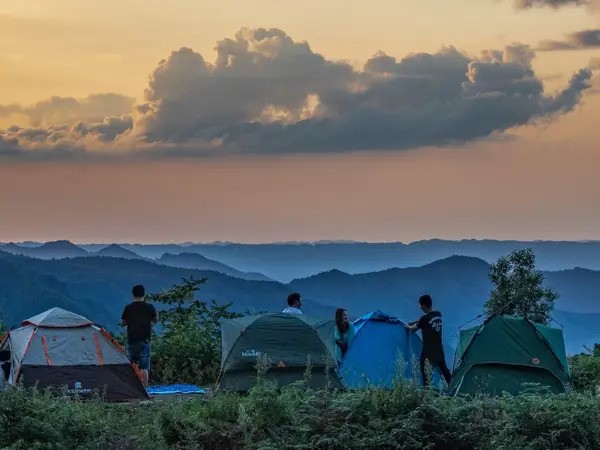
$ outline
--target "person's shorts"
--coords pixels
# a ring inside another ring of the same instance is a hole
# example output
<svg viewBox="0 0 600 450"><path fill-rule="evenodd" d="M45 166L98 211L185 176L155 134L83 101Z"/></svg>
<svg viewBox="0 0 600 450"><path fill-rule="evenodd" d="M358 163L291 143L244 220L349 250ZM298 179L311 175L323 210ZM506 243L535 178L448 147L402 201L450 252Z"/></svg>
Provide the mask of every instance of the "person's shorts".
<svg viewBox="0 0 600 450"><path fill-rule="evenodd" d="M133 342L128 344L128 352L130 360L138 365L139 369L150 371L150 357L151 349L150 342L140 341L142 342Z"/></svg>

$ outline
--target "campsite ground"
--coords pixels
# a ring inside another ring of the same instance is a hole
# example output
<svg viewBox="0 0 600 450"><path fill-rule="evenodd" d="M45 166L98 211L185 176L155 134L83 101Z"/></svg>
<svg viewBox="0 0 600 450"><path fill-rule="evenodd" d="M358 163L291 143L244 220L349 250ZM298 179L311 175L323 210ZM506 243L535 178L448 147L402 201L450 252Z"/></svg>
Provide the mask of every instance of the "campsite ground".
<svg viewBox="0 0 600 450"><path fill-rule="evenodd" d="M229 394L217 395L209 400L198 398L148 402L134 407L130 404L113 405L95 401L85 403L37 394L14 388L0 394L0 447L16 449L45 448L78 448L143 449L190 448L225 449L252 448L445 448L475 449L480 448L597 448L600 444L600 397L583 393L555 396L529 395L499 398L482 397L466 398L449 398L417 388L407 383L398 385L393 391L365 390L349 392L310 391L300 384L276 392L268 386L259 386L244 396Z"/></svg>

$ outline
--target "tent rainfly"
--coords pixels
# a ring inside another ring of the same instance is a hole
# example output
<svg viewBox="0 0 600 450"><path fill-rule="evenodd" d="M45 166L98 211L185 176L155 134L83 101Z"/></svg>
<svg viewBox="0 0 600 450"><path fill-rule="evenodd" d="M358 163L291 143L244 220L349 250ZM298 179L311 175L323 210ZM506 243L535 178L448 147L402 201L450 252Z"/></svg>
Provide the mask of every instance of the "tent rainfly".
<svg viewBox="0 0 600 450"><path fill-rule="evenodd" d="M388 315L380 311L374 311L354 321L355 337L348 349L340 365L340 372L344 385L349 388L364 388L369 387L392 388L395 380L400 379L416 379L420 382L421 375L418 367L422 344L421 338L415 333L409 332L405 324L400 319ZM434 373L434 382L440 377Z"/></svg>
<svg viewBox="0 0 600 450"><path fill-rule="evenodd" d="M571 383L562 330L538 324L524 318L505 315L494 315L479 326L461 331L455 357L453 378L449 388L454 395L480 393L499 394L503 393L518 394L535 387L542 387L554 393L562 393L571 390Z"/></svg>
<svg viewBox="0 0 600 450"><path fill-rule="evenodd" d="M20 327L7 332L0 343L0 361L3 370L0 374L0 379L9 385L22 381L25 386L36 386L41 389L50 388L66 388L68 394L77 394L83 397L90 396L97 392L109 401L121 401L148 398L139 372L135 366L130 363L123 349L107 332L84 317L60 308L53 308L47 311L22 322Z"/></svg>
<svg viewBox="0 0 600 450"><path fill-rule="evenodd" d="M222 351L221 370L218 386L219 390L245 392L255 385L257 378L257 362L260 360L267 365L264 377L275 382L279 388L305 378L306 370L310 362L311 373L308 379L311 386L315 388L330 387L343 388L337 373L337 362L335 358L334 321L330 320L324 321L315 320L302 315L295 315L280 313L272 313L225 320L222 324Z"/></svg>

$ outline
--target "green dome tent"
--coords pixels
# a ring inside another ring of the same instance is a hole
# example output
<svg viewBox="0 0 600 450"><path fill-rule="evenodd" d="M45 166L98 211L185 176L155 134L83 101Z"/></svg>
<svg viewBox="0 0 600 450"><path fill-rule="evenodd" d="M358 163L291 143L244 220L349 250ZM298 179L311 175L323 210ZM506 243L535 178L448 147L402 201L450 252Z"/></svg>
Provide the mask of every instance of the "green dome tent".
<svg viewBox="0 0 600 450"><path fill-rule="evenodd" d="M453 395L478 393L499 394L504 393L519 394L528 388L528 384L535 383L544 387L555 393L563 393L571 389L571 383L562 330L541 325L524 318L504 315L496 315L486 320L482 325L461 331L455 357L454 372L449 389Z"/></svg>
<svg viewBox="0 0 600 450"><path fill-rule="evenodd" d="M222 343L221 373L219 379L218 389L223 390L245 392L255 385L257 377L257 363L260 357L268 360L268 369L264 377L274 382L280 387L304 379L308 360L311 365L310 385L315 388L327 387L342 388L337 372L337 362L335 358L334 321L330 320L322 321L312 319L305 316L279 313L260 315L224 320L221 327Z"/></svg>

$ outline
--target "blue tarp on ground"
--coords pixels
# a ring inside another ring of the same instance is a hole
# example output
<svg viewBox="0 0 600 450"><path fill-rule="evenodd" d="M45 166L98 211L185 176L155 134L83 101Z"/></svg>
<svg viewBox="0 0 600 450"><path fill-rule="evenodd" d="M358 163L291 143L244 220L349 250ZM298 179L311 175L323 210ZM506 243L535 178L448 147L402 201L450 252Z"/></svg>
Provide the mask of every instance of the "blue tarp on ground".
<svg viewBox="0 0 600 450"><path fill-rule="evenodd" d="M162 395L185 394L206 394L205 390L194 385L184 384L175 384L173 385L157 385L148 387L147 391L149 395Z"/></svg>
<svg viewBox="0 0 600 450"><path fill-rule="evenodd" d="M388 315L380 311L375 311L358 319L353 323L356 335L349 348L340 366L340 371L344 384L349 388L362 388L369 387L392 388L395 380L400 378L411 379L421 382L420 372L418 367L422 344L421 338L417 334L408 331L404 322L397 318Z"/></svg>

